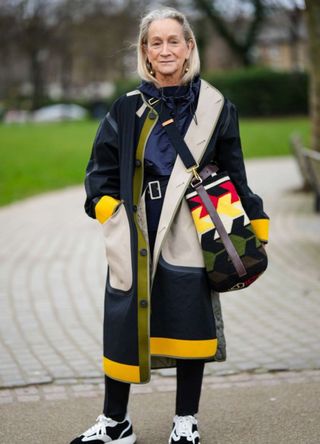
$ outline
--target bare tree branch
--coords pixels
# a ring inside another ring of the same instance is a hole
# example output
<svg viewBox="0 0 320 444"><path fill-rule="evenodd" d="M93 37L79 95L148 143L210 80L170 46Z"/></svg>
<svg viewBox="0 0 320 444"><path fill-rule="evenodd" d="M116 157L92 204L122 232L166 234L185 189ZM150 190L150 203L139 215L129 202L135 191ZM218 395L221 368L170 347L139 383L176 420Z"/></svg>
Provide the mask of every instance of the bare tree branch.
<svg viewBox="0 0 320 444"><path fill-rule="evenodd" d="M207 15L211 23L233 51L242 61L244 65L250 65L252 62L250 55L251 50L255 42L259 31L265 16L265 6L263 0L251 0L254 12L253 17L246 32L244 39L240 39L237 34L232 32L224 19L221 15L216 5L216 0L194 0L194 3L197 8Z"/></svg>

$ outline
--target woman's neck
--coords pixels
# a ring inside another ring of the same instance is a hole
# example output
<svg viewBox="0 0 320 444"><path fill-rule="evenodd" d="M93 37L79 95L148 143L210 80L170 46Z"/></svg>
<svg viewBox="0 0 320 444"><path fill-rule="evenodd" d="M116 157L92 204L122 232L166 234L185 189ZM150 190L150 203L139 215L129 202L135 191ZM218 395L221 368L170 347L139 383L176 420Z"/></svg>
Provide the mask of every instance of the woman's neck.
<svg viewBox="0 0 320 444"><path fill-rule="evenodd" d="M160 88L169 87L178 87L182 85L181 83L177 82L158 82L158 84Z"/></svg>
<svg viewBox="0 0 320 444"><path fill-rule="evenodd" d="M181 78L178 79L176 76L162 76L157 78L156 79L158 83L158 84L161 88L165 87L176 86L180 86L182 85Z"/></svg>

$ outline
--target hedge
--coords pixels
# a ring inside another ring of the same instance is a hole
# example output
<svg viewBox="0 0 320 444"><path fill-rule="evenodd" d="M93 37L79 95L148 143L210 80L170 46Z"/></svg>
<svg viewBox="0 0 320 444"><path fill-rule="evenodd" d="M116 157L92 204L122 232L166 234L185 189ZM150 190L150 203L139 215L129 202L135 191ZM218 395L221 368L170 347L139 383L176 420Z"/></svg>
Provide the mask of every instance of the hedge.
<svg viewBox="0 0 320 444"><path fill-rule="evenodd" d="M204 73L202 77L218 88L223 94L236 104L241 116L259 116L302 115L308 113L308 77L307 73L301 72L281 72L263 69L251 68L251 69L214 73ZM109 105L115 98L128 91L135 89L139 84L139 80L135 79L117 81L114 97L109 101Z"/></svg>
<svg viewBox="0 0 320 444"><path fill-rule="evenodd" d="M308 75L303 72L280 72L262 69L251 69L249 70L233 71L219 74L209 73L203 76L207 80L214 85L227 97L236 104L240 114L244 116L266 116L289 115L306 114L308 111Z"/></svg>

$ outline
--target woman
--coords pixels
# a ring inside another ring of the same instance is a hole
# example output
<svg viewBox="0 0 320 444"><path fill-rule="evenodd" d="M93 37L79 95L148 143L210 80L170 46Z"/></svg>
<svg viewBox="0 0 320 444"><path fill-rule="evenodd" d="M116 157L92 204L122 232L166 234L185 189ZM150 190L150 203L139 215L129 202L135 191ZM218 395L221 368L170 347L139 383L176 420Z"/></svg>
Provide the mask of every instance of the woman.
<svg viewBox="0 0 320 444"><path fill-rule="evenodd" d="M149 381L151 368L177 367L176 411L169 443L200 443L196 416L198 409L205 361L225 360L223 328L218 295L210 292L201 249L190 213L184 196L192 175L186 170L169 139L159 117L162 107L167 108L201 167L213 161L229 172L259 238L266 242L268 217L263 211L262 200L248 189L239 136L236 108L214 88L199 78L199 57L194 35L184 15L173 9L160 9L152 12L142 19L138 44L138 72L143 81L139 89L119 98L100 125L87 169L86 184L87 198L85 206L88 215L99 220L104 230L108 269L105 295L104 342L105 401L103 414L98 417L96 424L71 443L89 443L113 442L124 444L134 443L136 439L127 410L130 383L145 383Z"/></svg>

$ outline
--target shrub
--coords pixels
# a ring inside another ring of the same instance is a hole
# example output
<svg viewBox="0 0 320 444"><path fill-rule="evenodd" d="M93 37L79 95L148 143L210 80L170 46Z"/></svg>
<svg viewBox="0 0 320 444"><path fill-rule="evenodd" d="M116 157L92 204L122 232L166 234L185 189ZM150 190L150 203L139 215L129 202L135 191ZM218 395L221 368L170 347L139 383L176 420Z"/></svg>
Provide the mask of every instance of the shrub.
<svg viewBox="0 0 320 444"><path fill-rule="evenodd" d="M237 106L239 113L243 116L266 116L289 115L306 114L308 111L308 74L301 72L280 72L263 69L254 68L252 69L232 71L221 73L207 73L203 77L217 88Z"/></svg>

